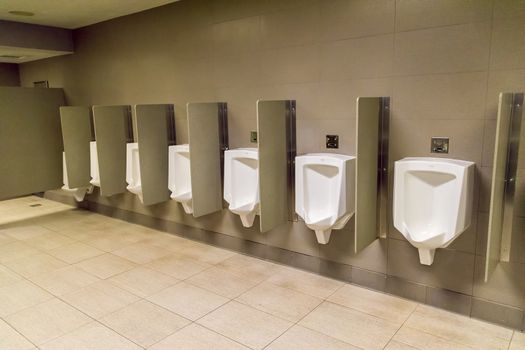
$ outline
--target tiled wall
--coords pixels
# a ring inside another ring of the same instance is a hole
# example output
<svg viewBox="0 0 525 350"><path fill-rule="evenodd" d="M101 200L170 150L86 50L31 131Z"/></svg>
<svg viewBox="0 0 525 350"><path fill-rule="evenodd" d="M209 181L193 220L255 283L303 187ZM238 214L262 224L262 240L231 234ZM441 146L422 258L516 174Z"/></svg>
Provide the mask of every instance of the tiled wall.
<svg viewBox="0 0 525 350"><path fill-rule="evenodd" d="M0 86L19 86L20 84L19 71L18 65L14 64L0 63Z"/></svg>
<svg viewBox="0 0 525 350"><path fill-rule="evenodd" d="M290 223L264 235L240 225L239 219L226 211L197 220L190 218L173 202L145 208L131 195L103 198L94 196L89 199L106 205L173 221L352 266L352 280L443 307L520 327L525 307L525 230L519 224L514 235L516 252L512 262L500 265L489 283L485 284L482 279L497 101L499 91L525 91L525 46L521 40L525 35L525 2L521 0L185 0L174 4L95 25L75 31L75 55L21 65L21 82L26 86L37 80L49 80L52 87L64 87L71 105L157 103L175 103L179 142L186 141L184 104L189 101L227 101L229 107L230 147L249 146L249 131L255 129L255 100L260 99L297 99L297 140L299 153L324 151L324 135L340 134L341 153L353 154L355 150L355 100L357 96L392 96L390 162L406 156L430 156L430 136L450 136L450 157L475 161L477 165L476 206L471 227L448 248L438 250L433 266L420 266L416 250L391 226L388 239L378 240L358 255L353 254L353 222L334 234L329 245L317 245L313 233L300 222ZM494 311L494 303L502 304L502 308Z"/></svg>

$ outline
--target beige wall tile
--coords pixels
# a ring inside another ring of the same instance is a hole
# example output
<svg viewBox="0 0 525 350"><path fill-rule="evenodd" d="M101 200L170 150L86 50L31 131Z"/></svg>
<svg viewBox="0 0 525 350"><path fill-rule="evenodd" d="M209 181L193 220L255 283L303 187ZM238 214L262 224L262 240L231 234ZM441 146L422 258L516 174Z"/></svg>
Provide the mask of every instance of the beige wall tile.
<svg viewBox="0 0 525 350"><path fill-rule="evenodd" d="M481 165L484 122L483 120L407 120L394 118L391 123L390 128L390 160L395 161L405 157L413 157L417 156L428 157L434 157L442 155L430 153L430 147L431 137L436 136L450 137L449 154L443 155L448 158L452 158L472 161Z"/></svg>
<svg viewBox="0 0 525 350"><path fill-rule="evenodd" d="M409 119L438 119L442 120L453 119L484 119L484 105L487 77L486 72L472 73L414 76L394 79L393 114L394 118Z"/></svg>
<svg viewBox="0 0 525 350"><path fill-rule="evenodd" d="M395 75L475 71L486 70L488 64L490 37L490 22L478 22L476 23L397 33L395 39L395 47L394 67Z"/></svg>
<svg viewBox="0 0 525 350"><path fill-rule="evenodd" d="M525 70L516 69L514 70L505 70L489 71L489 76L487 92L486 107L486 118L491 119L496 119L497 115L499 95L502 92L525 92Z"/></svg>
<svg viewBox="0 0 525 350"><path fill-rule="evenodd" d="M490 20L492 15L492 0L468 0L464 1L446 0L438 1L426 0L422 1L414 0L401 0L396 3L396 30L401 31L412 30L422 28L434 27Z"/></svg>
<svg viewBox="0 0 525 350"><path fill-rule="evenodd" d="M320 21L320 10L317 1L313 3L298 7L293 10L293 16L289 10L266 13L262 15L260 19L261 27L261 46L264 48L269 48L284 47L292 45L304 45L314 43L319 40L320 30L319 31Z"/></svg>
<svg viewBox="0 0 525 350"><path fill-rule="evenodd" d="M213 40L214 54L218 56L229 56L243 52L248 52L257 50L260 46L260 17L247 17L230 21L214 24L212 28L213 32Z"/></svg>
<svg viewBox="0 0 525 350"><path fill-rule="evenodd" d="M309 45L289 47L265 50L260 52L261 60L261 71L260 84L272 84L301 83L318 81L320 72L320 48L318 44L309 44Z"/></svg>
<svg viewBox="0 0 525 350"><path fill-rule="evenodd" d="M362 79L339 81L333 81L321 82L319 85L319 115L313 118L326 119L356 119L356 101L358 97L369 97L374 96L379 97L381 96L388 97L392 96L393 79L389 78L378 78L376 79Z"/></svg>
<svg viewBox="0 0 525 350"><path fill-rule="evenodd" d="M512 69L525 68L525 63L523 62L525 58L525 49L520 45L516 45L514 38L522 36L525 34L525 24L523 18L516 17L518 18L510 18L499 20L495 20L493 24L491 54L490 65L491 69Z"/></svg>
<svg viewBox="0 0 525 350"><path fill-rule="evenodd" d="M394 23L395 1L387 0L389 1L375 0L371 1L363 0L353 1L338 0L334 1L321 1L321 34L323 40L334 40L374 35L393 32L394 30Z"/></svg>
<svg viewBox="0 0 525 350"><path fill-rule="evenodd" d="M391 34L336 41L323 44L320 49L321 54L320 65L322 81L353 79L374 78L391 75L392 71L392 62L394 43L394 36Z"/></svg>

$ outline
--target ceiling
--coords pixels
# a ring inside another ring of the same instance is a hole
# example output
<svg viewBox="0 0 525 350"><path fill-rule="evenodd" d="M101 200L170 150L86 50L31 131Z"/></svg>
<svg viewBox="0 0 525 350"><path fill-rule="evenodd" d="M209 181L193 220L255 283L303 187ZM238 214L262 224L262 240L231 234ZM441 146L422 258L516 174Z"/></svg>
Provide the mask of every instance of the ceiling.
<svg viewBox="0 0 525 350"><path fill-rule="evenodd" d="M85 26L118 17L142 11L174 2L179 0L0 0L0 19L5 20L73 29ZM23 16L10 14L9 11L21 11L34 13L34 16Z"/></svg>

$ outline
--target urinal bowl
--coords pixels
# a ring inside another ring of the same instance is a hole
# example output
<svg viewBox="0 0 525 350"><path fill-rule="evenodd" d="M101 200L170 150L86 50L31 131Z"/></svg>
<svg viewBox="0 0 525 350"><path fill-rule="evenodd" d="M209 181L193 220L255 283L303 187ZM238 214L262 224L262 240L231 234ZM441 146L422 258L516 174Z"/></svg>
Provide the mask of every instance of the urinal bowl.
<svg viewBox="0 0 525 350"><path fill-rule="evenodd" d="M190 165L189 144L183 144L181 145L177 145L169 146L169 172L168 187L171 192L170 198L180 203L187 214L193 214L193 202L191 184L191 170Z"/></svg>
<svg viewBox="0 0 525 350"><path fill-rule="evenodd" d="M256 148L239 148L241 149L227 150L225 154L224 196L224 198L229 204L229 210L235 214L239 215L243 226L248 227L253 226L255 216L260 213L259 206L259 194L258 151Z"/></svg>
<svg viewBox="0 0 525 350"><path fill-rule="evenodd" d="M91 141L90 144L90 171L91 179L90 181L91 185L95 186L100 187L99 166L98 161L97 146L96 141Z"/></svg>
<svg viewBox="0 0 525 350"><path fill-rule="evenodd" d="M138 143L127 143L126 164L126 181L129 185L125 188L130 192L137 195L141 201L143 201L141 181L140 170L140 163Z"/></svg>
<svg viewBox="0 0 525 350"><path fill-rule="evenodd" d="M354 214L355 208L355 157L337 154L324 153L308 154L296 157L296 212L304 220L307 227L315 231L318 243L325 244L329 242L332 230L343 228Z"/></svg>
<svg viewBox="0 0 525 350"><path fill-rule="evenodd" d="M470 226L471 220L474 174L475 163L471 162L451 159L437 158L406 158L395 162L394 183L394 200L393 211L394 227L419 251L420 264L429 265L433 263L436 249L447 247Z"/></svg>

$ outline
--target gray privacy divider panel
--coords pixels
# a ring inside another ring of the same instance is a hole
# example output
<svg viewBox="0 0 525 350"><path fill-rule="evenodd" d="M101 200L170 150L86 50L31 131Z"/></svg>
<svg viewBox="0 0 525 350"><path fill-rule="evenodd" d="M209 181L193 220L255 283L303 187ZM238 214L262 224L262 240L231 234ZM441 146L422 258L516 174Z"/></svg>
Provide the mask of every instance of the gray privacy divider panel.
<svg viewBox="0 0 525 350"><path fill-rule="evenodd" d="M362 250L379 237L377 231L377 195L378 173L378 150L379 124L381 105L381 98L377 97L359 97L357 100L357 129L356 166L356 190L355 194L356 198L355 213L355 240L354 249L356 253Z"/></svg>
<svg viewBox="0 0 525 350"><path fill-rule="evenodd" d="M63 89L43 89L12 87L0 87L0 182L0 200L58 188L62 187L62 142L59 107L65 104Z"/></svg>
<svg viewBox="0 0 525 350"><path fill-rule="evenodd" d="M260 232L266 232L281 224L286 223L288 219L287 170L287 140L286 129L287 101L257 101L258 148L259 156L259 179L260 201Z"/></svg>
<svg viewBox="0 0 525 350"><path fill-rule="evenodd" d="M220 136L219 113L219 103L188 103L187 107L190 159L191 185L193 208L193 216L198 217L222 210L223 203L222 194L221 171L221 153Z"/></svg>
<svg viewBox="0 0 525 350"><path fill-rule="evenodd" d="M174 118L173 105L169 104L136 105L134 109L135 128L136 132L135 136L139 149L139 162L143 199L143 205L150 205L163 202L169 200L168 179L168 128L172 125L169 118Z"/></svg>
<svg viewBox="0 0 525 350"><path fill-rule="evenodd" d="M500 257L503 228L505 201L506 174L508 157L509 133L511 125L511 118L513 99L513 93L501 93L499 97L494 157L493 164L488 230L487 246L485 262L485 282L489 280L490 276L500 261Z"/></svg>
<svg viewBox="0 0 525 350"><path fill-rule="evenodd" d="M90 142L93 138L92 132L91 107L75 106L61 106L60 112L63 142L69 186L70 188L85 187L90 186Z"/></svg>
<svg viewBox="0 0 525 350"><path fill-rule="evenodd" d="M119 106L93 106L93 117L99 166L100 186L100 194L103 196L111 196L117 194L124 193L127 187L126 178L126 145L130 140L131 131L130 112L130 106L125 105Z"/></svg>

